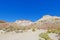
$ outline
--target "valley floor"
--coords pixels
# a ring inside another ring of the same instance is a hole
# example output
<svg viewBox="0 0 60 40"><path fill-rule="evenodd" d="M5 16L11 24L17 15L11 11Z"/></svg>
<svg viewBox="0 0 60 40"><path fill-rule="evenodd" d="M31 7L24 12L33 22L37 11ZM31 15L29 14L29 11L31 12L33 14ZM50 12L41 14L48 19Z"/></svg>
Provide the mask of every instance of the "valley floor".
<svg viewBox="0 0 60 40"><path fill-rule="evenodd" d="M37 30L34 32L31 30L26 31L28 32L18 33L13 32L5 33L0 34L0 40L39 40L39 35L40 33L44 33L48 30L44 30L40 29L42 30ZM58 38L54 36L57 35L52 33L48 35L50 36L49 37L54 40L58 40ZM45 40L43 38L40 39Z"/></svg>

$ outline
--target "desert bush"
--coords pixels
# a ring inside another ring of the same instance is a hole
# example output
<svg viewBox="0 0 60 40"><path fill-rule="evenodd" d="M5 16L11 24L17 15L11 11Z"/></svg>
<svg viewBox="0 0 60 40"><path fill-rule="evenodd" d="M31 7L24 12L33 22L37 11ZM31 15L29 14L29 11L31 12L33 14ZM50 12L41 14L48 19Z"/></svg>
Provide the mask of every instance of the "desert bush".
<svg viewBox="0 0 60 40"><path fill-rule="evenodd" d="M60 33L60 30L58 29L49 29L48 28L47 33L58 33L56 34Z"/></svg>
<svg viewBox="0 0 60 40"><path fill-rule="evenodd" d="M38 37L44 38L46 40L51 40L49 36L48 37L48 33L42 33L38 35L40 36Z"/></svg>
<svg viewBox="0 0 60 40"><path fill-rule="evenodd" d="M35 30L37 29L32 29L33 32L37 31Z"/></svg>

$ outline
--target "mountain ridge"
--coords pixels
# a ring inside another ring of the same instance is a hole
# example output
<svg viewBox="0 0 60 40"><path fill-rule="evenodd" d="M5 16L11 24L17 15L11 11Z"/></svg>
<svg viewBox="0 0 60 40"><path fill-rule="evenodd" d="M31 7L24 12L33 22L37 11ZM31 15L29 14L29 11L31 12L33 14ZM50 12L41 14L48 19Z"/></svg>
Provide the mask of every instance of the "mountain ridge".
<svg viewBox="0 0 60 40"><path fill-rule="evenodd" d="M6 22L2 21L5 23L0 23L0 29L3 29L4 27L4 31L6 29L10 31L11 30L20 30L21 28L21 30L34 28L41 29L46 29L50 28L51 29L55 29L60 28L60 17L54 16L46 15L44 16L40 19L35 22L33 22L29 20L17 20L14 22Z"/></svg>

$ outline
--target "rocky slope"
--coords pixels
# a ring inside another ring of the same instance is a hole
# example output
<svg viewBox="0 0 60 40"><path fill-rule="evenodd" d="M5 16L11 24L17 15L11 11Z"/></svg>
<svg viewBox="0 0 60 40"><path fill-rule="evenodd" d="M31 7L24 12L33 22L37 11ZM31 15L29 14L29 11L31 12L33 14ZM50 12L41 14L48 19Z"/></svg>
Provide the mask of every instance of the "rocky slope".
<svg viewBox="0 0 60 40"><path fill-rule="evenodd" d="M35 22L36 27L44 29L51 28L51 29L60 28L60 17L55 16L51 16L48 15L44 16L42 18Z"/></svg>
<svg viewBox="0 0 60 40"><path fill-rule="evenodd" d="M3 30L7 29L11 28L9 29L13 28L15 30L19 29L17 30L21 29L28 29L32 28L43 29L48 29L48 28L52 29L56 29L56 28L60 29L60 17L54 16L44 15L46 16L44 16L40 19L35 22L34 22L27 20L18 20L14 22L10 22L0 21L0 29L5 29Z"/></svg>

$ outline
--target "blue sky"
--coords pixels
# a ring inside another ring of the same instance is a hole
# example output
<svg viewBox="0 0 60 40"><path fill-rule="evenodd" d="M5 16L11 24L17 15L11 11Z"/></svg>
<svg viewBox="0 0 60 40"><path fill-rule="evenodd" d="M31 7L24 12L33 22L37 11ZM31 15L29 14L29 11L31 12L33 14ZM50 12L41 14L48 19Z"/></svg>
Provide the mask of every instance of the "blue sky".
<svg viewBox="0 0 60 40"><path fill-rule="evenodd" d="M0 20L5 20L10 22L14 22L12 21L23 19L35 21L39 19L43 16L46 15L50 15L55 16L53 15L58 16L60 16L60 0L0 0Z"/></svg>

